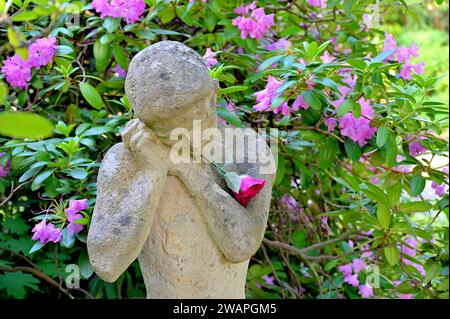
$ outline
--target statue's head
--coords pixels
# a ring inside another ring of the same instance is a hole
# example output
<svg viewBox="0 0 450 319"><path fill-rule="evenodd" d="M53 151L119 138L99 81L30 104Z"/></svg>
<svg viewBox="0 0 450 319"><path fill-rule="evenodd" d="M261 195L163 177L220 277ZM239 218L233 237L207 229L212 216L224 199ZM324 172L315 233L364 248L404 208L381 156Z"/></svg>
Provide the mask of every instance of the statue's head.
<svg viewBox="0 0 450 319"><path fill-rule="evenodd" d="M193 120L201 120L207 123L214 123L216 115L215 110L217 84L211 77L203 60L198 53L181 43L172 41L162 41L148 47L137 54L131 61L125 83L125 90L130 103L137 117L150 128L160 135L166 135L173 129L178 127L191 128Z"/></svg>

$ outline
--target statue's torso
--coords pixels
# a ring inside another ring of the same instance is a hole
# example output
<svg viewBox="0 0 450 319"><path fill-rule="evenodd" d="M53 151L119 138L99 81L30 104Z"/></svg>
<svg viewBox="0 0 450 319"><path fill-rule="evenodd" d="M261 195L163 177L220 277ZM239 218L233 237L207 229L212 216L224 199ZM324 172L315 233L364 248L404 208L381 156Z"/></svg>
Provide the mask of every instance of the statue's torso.
<svg viewBox="0 0 450 319"><path fill-rule="evenodd" d="M214 242L200 213L182 183L176 177L168 176L158 209L155 215L150 233L140 255L139 259L149 298L245 298L245 283L248 261L237 264L232 264L226 260Z"/></svg>

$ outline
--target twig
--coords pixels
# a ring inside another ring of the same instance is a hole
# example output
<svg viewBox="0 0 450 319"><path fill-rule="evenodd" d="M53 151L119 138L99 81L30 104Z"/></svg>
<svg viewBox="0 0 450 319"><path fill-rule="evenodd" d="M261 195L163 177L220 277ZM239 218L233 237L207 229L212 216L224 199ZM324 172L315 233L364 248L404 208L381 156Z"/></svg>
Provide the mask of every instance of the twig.
<svg viewBox="0 0 450 319"><path fill-rule="evenodd" d="M11 187L11 191L9 195L1 202L0 203L0 207L6 204L18 190L26 184L29 182L25 182L21 184L19 184L15 189L14 187L14 183L12 183Z"/></svg>
<svg viewBox="0 0 450 319"><path fill-rule="evenodd" d="M6 251L19 257L25 260L28 264L34 268L38 268L36 264L35 264L29 259L25 256L11 249L3 247L0 247L0 249Z"/></svg>
<svg viewBox="0 0 450 319"><path fill-rule="evenodd" d="M306 260L322 261L329 260L338 259L343 257L343 255L339 256L319 255L321 256L311 256L307 255L307 251L308 252L315 249L319 249L337 242L343 241L344 240L353 238L359 235L361 235L357 233L347 233L333 239L319 243L311 245L311 246L300 249L285 243L277 241L274 241L264 238L262 242L270 246L279 248L287 251L300 257L301 259Z"/></svg>
<svg viewBox="0 0 450 319"><path fill-rule="evenodd" d="M37 277L42 279L51 285L58 289L65 294L71 299L75 299L74 298L67 290L63 288L54 280L48 276L37 269L31 267L21 266L14 267L14 268L10 267L0 266L0 271L9 272L25 272L30 273L36 276Z"/></svg>

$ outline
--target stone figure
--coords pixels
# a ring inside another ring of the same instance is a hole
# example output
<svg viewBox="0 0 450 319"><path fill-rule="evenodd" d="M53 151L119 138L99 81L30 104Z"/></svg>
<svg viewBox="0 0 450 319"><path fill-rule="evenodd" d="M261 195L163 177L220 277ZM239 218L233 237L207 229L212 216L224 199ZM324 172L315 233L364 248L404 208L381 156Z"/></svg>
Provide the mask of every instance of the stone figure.
<svg viewBox="0 0 450 319"><path fill-rule="evenodd" d="M210 76L208 70L199 54L181 43L170 41L163 41L148 47L137 54L131 62L125 84L126 93L137 118L129 122L122 134L123 142L115 145L106 153L99 171L97 197L87 242L90 261L98 276L109 283L115 281L135 259L139 260L149 298L245 298L245 282L249 260L259 247L263 237L268 217L274 173L262 174L259 169L262 163L249 163L250 153L269 152L270 161L274 161L264 141L257 147L251 145L243 150L245 161L241 163L219 163L223 169L266 179L266 186L245 207L238 203L230 193L220 175L205 161L194 163L175 163L171 161L171 149L176 142L169 137L174 128L185 128L191 135L194 120L201 121L202 131L216 127L216 114L215 109L217 84ZM262 139L254 130L246 129L246 133ZM225 153L230 152L223 142L218 141Z"/></svg>

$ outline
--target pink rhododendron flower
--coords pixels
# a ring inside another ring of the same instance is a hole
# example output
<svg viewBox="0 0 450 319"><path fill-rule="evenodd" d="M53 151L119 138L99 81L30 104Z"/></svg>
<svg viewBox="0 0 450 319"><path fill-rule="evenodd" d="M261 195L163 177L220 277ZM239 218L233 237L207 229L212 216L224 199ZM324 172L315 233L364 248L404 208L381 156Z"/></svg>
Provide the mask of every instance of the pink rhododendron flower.
<svg viewBox="0 0 450 319"><path fill-rule="evenodd" d="M345 276L344 281L345 282L355 287L358 287L359 285L358 275L356 274L352 274L354 275L349 275Z"/></svg>
<svg viewBox="0 0 450 319"><path fill-rule="evenodd" d="M255 93L257 104L253 106L253 109L260 111L264 111L270 108L272 101L277 95L276 91L278 88L283 82L279 81L274 77L270 75L269 75L267 84L264 90Z"/></svg>
<svg viewBox="0 0 450 319"><path fill-rule="evenodd" d="M390 50L393 50L393 52L390 56L391 61L392 59L405 64L402 68L399 73L400 77L404 79L404 80L408 80L412 78L412 71L418 74L422 74L424 71L424 67L425 63L421 62L417 64L412 64L411 59L419 56L419 48L416 44L412 44L409 48L404 46L400 47L397 47L397 43L392 35L386 32L385 33L385 39L384 43L383 52Z"/></svg>
<svg viewBox="0 0 450 319"><path fill-rule="evenodd" d="M408 144L409 149L409 153L411 156L415 156L420 154L426 152L427 149L424 147L423 147L421 143L417 141L413 141Z"/></svg>
<svg viewBox="0 0 450 319"><path fill-rule="evenodd" d="M272 51L280 49L286 50L292 46L292 43L284 38L282 38L275 42L273 42L265 47L267 50ZM274 40L270 40L268 41L272 41Z"/></svg>
<svg viewBox="0 0 450 319"><path fill-rule="evenodd" d="M352 264L345 264L347 265L342 265L338 267L338 269L342 274L343 272L344 276L348 276L352 274Z"/></svg>
<svg viewBox="0 0 450 319"><path fill-rule="evenodd" d="M279 106L274 109L273 108L273 113L276 114L278 114L280 111L283 115L287 116L290 115L290 109L287 103L288 102L283 102L283 103L279 105Z"/></svg>
<svg viewBox="0 0 450 319"><path fill-rule="evenodd" d="M244 3L242 6L235 8L234 12L237 14L243 15L247 14L251 11L255 9L256 9L256 0L249 5L247 6L246 7Z"/></svg>
<svg viewBox="0 0 450 319"><path fill-rule="evenodd" d="M371 259L373 258L373 253L372 251L368 251L369 247L368 244L364 249L364 250L368 250L364 252L361 256L362 257L370 260Z"/></svg>
<svg viewBox="0 0 450 319"><path fill-rule="evenodd" d="M32 230L33 233L32 240L39 240L41 244L46 244L44 243L51 242L56 243L60 241L62 236L60 229L55 228L53 224L46 224L47 220L43 219L40 223L36 224Z"/></svg>
<svg viewBox="0 0 450 319"><path fill-rule="evenodd" d="M100 13L101 18L109 17L118 18L123 17L127 24L135 23L144 12L146 5L144 0L93 0L92 5L95 10Z"/></svg>
<svg viewBox="0 0 450 319"><path fill-rule="evenodd" d="M339 69L338 73L343 76L342 81L348 86L342 85L338 85L338 89L341 95L338 99L338 100L332 102L333 105L337 108L345 101L345 97L350 93L352 92L356 84L357 78L357 76L351 74L352 70L353 69L349 69L345 68L346 69Z"/></svg>
<svg viewBox="0 0 450 319"><path fill-rule="evenodd" d="M360 271L366 269L367 267L366 263L361 259L359 258L355 258L354 260L353 258L352 265L353 269L356 274L359 274Z"/></svg>
<svg viewBox="0 0 450 319"><path fill-rule="evenodd" d="M0 162L0 166L0 178L6 178L9 173L11 169L11 160L8 160L4 166L3 167ZM0 153L0 159L6 154L4 153Z"/></svg>
<svg viewBox="0 0 450 319"><path fill-rule="evenodd" d="M318 7L323 8L323 9L327 7L327 0L307 0L307 1L310 5L314 7Z"/></svg>
<svg viewBox="0 0 450 319"><path fill-rule="evenodd" d="M89 206L88 201L85 197L85 199L77 200L69 200L69 206L66 210L67 213L73 213L75 214L79 212L88 208Z"/></svg>
<svg viewBox="0 0 450 319"><path fill-rule="evenodd" d="M29 47L29 55L28 62L31 67L38 69L42 66L49 64L52 60L56 52L57 45L55 37L48 37L46 38L42 38L38 39L33 43Z"/></svg>
<svg viewBox="0 0 450 319"><path fill-rule="evenodd" d="M247 206L250 200L258 194L265 184L265 180L252 177L253 176L243 175L241 178L241 186L239 192L233 192L238 202L242 204L243 206Z"/></svg>
<svg viewBox="0 0 450 319"><path fill-rule="evenodd" d="M239 16L232 20L232 24L236 26L240 29L241 33L241 38L244 39L248 37L255 39L259 39L263 37L269 30L274 24L274 14L265 15L264 8L257 8L253 9L249 8L248 13L252 10L250 17L246 17L245 15ZM241 12L246 12L244 11L238 10Z"/></svg>
<svg viewBox="0 0 450 319"><path fill-rule="evenodd" d="M298 95L295 101L294 101L292 105L292 109L293 111L297 111L301 108L305 110L306 110L310 107L309 106L306 101L305 102L301 95Z"/></svg>
<svg viewBox="0 0 450 319"><path fill-rule="evenodd" d="M384 43L383 52L391 50L395 51L397 48L397 44L395 39L392 35L387 32L385 32L385 38Z"/></svg>
<svg viewBox="0 0 450 319"><path fill-rule="evenodd" d="M67 228L69 236L71 236L76 233L78 233L82 230L84 226L75 222L77 220L83 218L83 214L79 214L79 212L88 208L89 207L87 199L82 199L80 200L70 200L69 202L69 206L66 210L67 218L69 222Z"/></svg>
<svg viewBox="0 0 450 319"><path fill-rule="evenodd" d="M365 298L369 298L373 296L374 295L373 288L373 287L368 284L364 284L364 285L359 286L359 291L358 291L361 296L361 297Z"/></svg>
<svg viewBox="0 0 450 319"><path fill-rule="evenodd" d="M261 277L265 282L267 284L265 285L272 286L274 285L274 278L273 276L269 276L266 275Z"/></svg>
<svg viewBox="0 0 450 319"><path fill-rule="evenodd" d="M217 53L213 52L209 47L208 49L207 47L206 52L203 57L206 63L208 68L210 68L218 63L218 61L214 58L216 54Z"/></svg>
<svg viewBox="0 0 450 319"><path fill-rule="evenodd" d="M332 117L328 117L324 122L327 127L327 131L330 132L332 132L336 127L337 121L336 119Z"/></svg>
<svg viewBox="0 0 450 319"><path fill-rule="evenodd" d="M280 200L281 203L286 209L291 210L299 210L299 205L297 201L294 197L286 195L283 195Z"/></svg>
<svg viewBox="0 0 450 319"><path fill-rule="evenodd" d="M404 240L407 245L402 245L400 246L400 250L402 255L406 255L411 257L415 257L416 256L417 246L417 242L415 238L411 236ZM423 266L411 261L408 259L402 256L401 259L402 262L407 265L411 265L416 268L421 275L425 277L426 273L423 267Z"/></svg>
<svg viewBox="0 0 450 319"><path fill-rule="evenodd" d="M410 173L412 170L411 166L407 165L396 165L395 168L398 171L405 173ZM405 159L403 156L399 155L397 155L396 160L397 163L399 163Z"/></svg>
<svg viewBox="0 0 450 319"><path fill-rule="evenodd" d="M359 118L355 118L352 112L347 113L340 119L339 124L341 135L349 137L352 140L358 143L361 147L365 145L369 139L373 136L377 129L370 125L370 119L372 119L374 115L374 111L370 104L370 100L365 100L362 96L358 101L361 107L361 115Z"/></svg>
<svg viewBox="0 0 450 319"><path fill-rule="evenodd" d="M29 82L31 78L31 68L29 63L16 54L15 56L9 57L5 60L1 71L5 76L6 81L14 88L19 88L23 89L27 88Z"/></svg>
<svg viewBox="0 0 450 319"><path fill-rule="evenodd" d="M67 228L69 236L71 236L76 233L78 233L83 230L83 225L79 224L78 225L75 221L84 217L82 215L78 213L68 212L66 211L68 221L69 221Z"/></svg>
<svg viewBox="0 0 450 319"><path fill-rule="evenodd" d="M405 79L403 80L408 80L412 78L412 71L413 71L418 74L422 74L424 71L424 62L419 63L419 64L412 65L409 61L405 63L399 74L401 78Z"/></svg>
<svg viewBox="0 0 450 319"><path fill-rule="evenodd" d="M127 71L122 69L119 64L115 64L117 65L113 68L114 76L119 77L126 77L127 73Z"/></svg>
<svg viewBox="0 0 450 319"><path fill-rule="evenodd" d="M335 56L334 58L328 51L325 51L321 57L320 55L320 59L321 59L323 63L331 63L335 60Z"/></svg>
<svg viewBox="0 0 450 319"><path fill-rule="evenodd" d="M413 157L414 157L423 153L427 151L427 149L418 141L421 140L427 139L425 137L421 136L416 139L415 138L413 135L407 135L406 138L408 142L409 155Z"/></svg>
<svg viewBox="0 0 450 319"><path fill-rule="evenodd" d="M438 184L434 181L432 181L431 188L434 189L435 194L439 196L444 196L446 193L446 188L447 188L445 183L439 184ZM449 168L447 167L446 167L441 171L448 175ZM446 176L446 180L448 181L448 176ZM1 167L0 169L0 177L1 175Z"/></svg>

